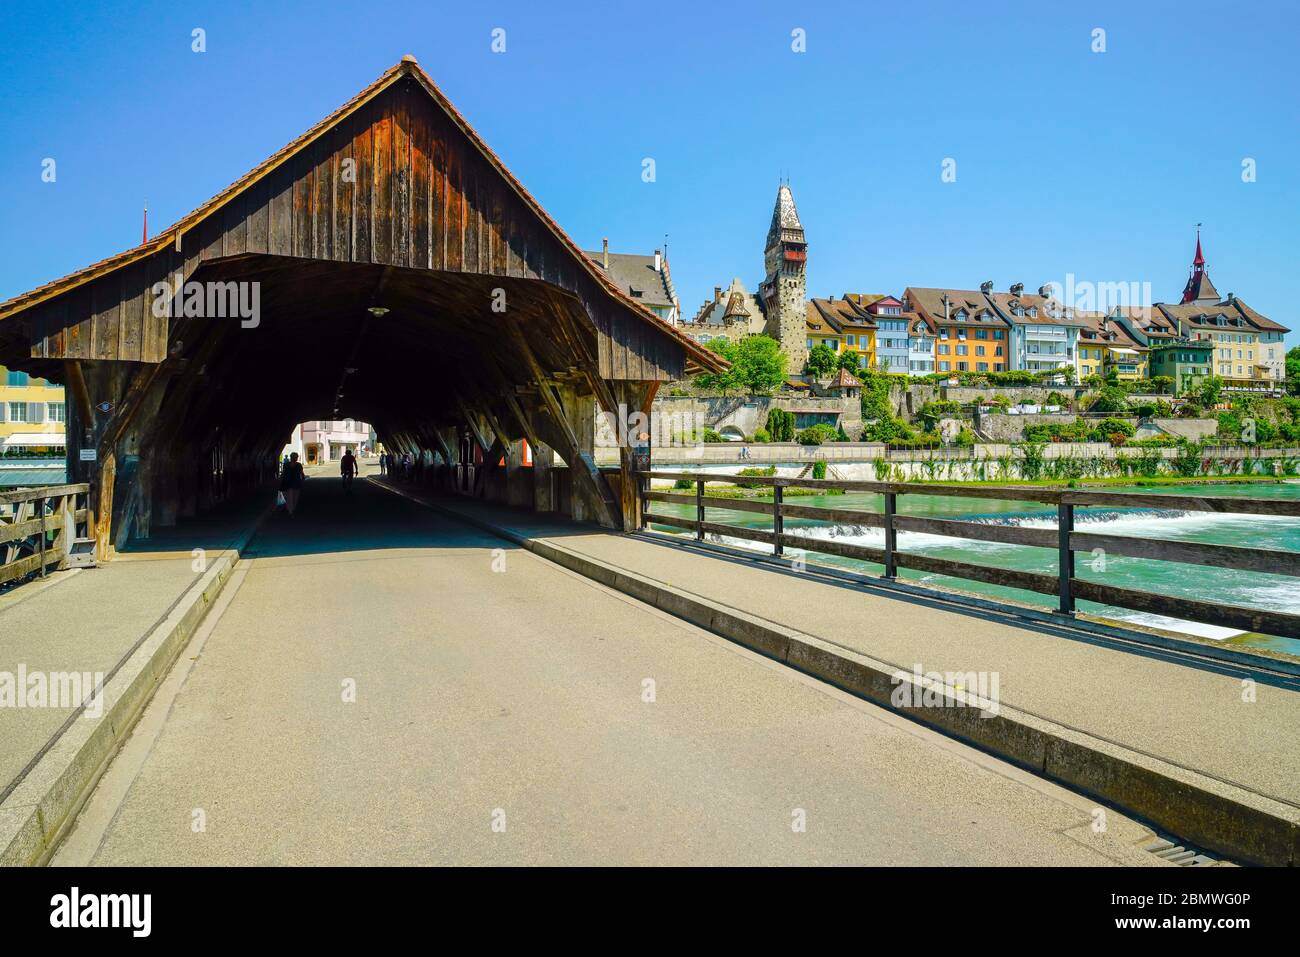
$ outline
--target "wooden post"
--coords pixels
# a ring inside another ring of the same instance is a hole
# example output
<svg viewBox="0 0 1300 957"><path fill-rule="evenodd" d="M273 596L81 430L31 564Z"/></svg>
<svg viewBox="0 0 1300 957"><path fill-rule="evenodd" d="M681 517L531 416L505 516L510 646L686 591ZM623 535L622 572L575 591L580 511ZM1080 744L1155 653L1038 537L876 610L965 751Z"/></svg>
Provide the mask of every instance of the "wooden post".
<svg viewBox="0 0 1300 957"><path fill-rule="evenodd" d="M705 520L705 513L704 494L705 480L699 479L696 484L697 485L696 496L697 517L696 541L703 541L704 533L702 526Z"/></svg>
<svg viewBox="0 0 1300 957"><path fill-rule="evenodd" d="M885 578L890 579L896 579L897 575L895 556L897 545L894 520L896 515L896 492L885 492L884 500Z"/></svg>
<svg viewBox="0 0 1300 957"><path fill-rule="evenodd" d="M1058 507L1058 557L1059 579L1059 602L1058 613L1073 616L1075 609L1071 581L1074 575L1074 554L1070 542L1070 536L1073 531L1074 504L1060 503Z"/></svg>
<svg viewBox="0 0 1300 957"><path fill-rule="evenodd" d="M783 498L783 486L777 482L773 489L773 530L775 538L774 549L774 557L781 557L783 553L782 537L783 533L783 516L782 512Z"/></svg>

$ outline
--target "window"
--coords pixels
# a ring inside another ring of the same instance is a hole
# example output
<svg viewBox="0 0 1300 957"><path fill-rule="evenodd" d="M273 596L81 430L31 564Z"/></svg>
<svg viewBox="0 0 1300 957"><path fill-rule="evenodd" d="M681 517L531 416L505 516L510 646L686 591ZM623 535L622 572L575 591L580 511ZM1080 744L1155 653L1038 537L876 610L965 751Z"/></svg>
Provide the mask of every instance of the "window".
<svg viewBox="0 0 1300 957"><path fill-rule="evenodd" d="M984 328L980 328L976 330L976 338L981 339L986 339L987 337L988 330Z"/></svg>
<svg viewBox="0 0 1300 957"><path fill-rule="evenodd" d="M938 362L939 371L950 371L950 362L946 360L942 360Z"/></svg>
<svg viewBox="0 0 1300 957"><path fill-rule="evenodd" d="M964 356L968 354L968 346L964 345L958 345L956 348L956 355Z"/></svg>
<svg viewBox="0 0 1300 957"><path fill-rule="evenodd" d="M806 348L810 350L814 347L813 339L806 339Z"/></svg>
<svg viewBox="0 0 1300 957"><path fill-rule="evenodd" d="M54 423L62 423L66 421L66 411L65 404L61 402L47 402L48 412L47 421Z"/></svg>
<svg viewBox="0 0 1300 957"><path fill-rule="evenodd" d="M13 422L27 422L27 403L23 402L8 402L8 421Z"/></svg>
<svg viewBox="0 0 1300 957"><path fill-rule="evenodd" d="M976 355L981 356L985 355L985 346L981 345L976 345Z"/></svg>
<svg viewBox="0 0 1300 957"><path fill-rule="evenodd" d="M993 329L993 337L995 340L999 340L1003 338L1003 330L999 329Z"/></svg>
<svg viewBox="0 0 1300 957"><path fill-rule="evenodd" d="M977 371L982 372L988 372L988 362L978 362L977 365Z"/></svg>
<svg viewBox="0 0 1300 957"><path fill-rule="evenodd" d="M14 387L23 387L29 385L29 375L24 372L10 370L7 374L7 380L6 385Z"/></svg>
<svg viewBox="0 0 1300 957"><path fill-rule="evenodd" d="M854 346L856 343L856 337L853 335L846 335L846 344L849 346Z"/></svg>
<svg viewBox="0 0 1300 957"><path fill-rule="evenodd" d="M947 343L943 343L938 346L938 353L941 355L946 355L950 354L950 347Z"/></svg>

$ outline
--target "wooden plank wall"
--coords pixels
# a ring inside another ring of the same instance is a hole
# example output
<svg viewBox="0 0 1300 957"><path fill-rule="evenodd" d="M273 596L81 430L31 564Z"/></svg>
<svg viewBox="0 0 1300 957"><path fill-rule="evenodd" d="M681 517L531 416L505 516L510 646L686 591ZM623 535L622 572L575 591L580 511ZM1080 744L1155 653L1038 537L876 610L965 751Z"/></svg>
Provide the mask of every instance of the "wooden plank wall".
<svg viewBox="0 0 1300 957"><path fill-rule="evenodd" d="M152 316L151 285L179 270L188 278L206 261L246 254L264 254L544 280L569 292L581 303L597 334L599 373L609 379L668 380L684 374L684 347L633 308L617 300L577 262L575 254L555 236L417 83L407 76L187 230L179 253L170 245L141 262L118 269L40 305L24 316L31 331L33 357L161 361L167 354L168 319Z"/></svg>

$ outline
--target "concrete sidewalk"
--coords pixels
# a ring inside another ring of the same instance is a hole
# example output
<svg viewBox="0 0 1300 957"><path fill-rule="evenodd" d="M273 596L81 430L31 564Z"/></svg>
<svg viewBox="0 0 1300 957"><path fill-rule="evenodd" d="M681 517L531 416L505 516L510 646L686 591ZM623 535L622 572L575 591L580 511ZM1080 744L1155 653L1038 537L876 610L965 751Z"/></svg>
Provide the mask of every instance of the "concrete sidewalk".
<svg viewBox="0 0 1300 957"><path fill-rule="evenodd" d="M57 573L45 582L25 585L0 598L0 672L16 674L21 666L28 673L84 672L109 674L171 611L182 596L203 576L204 570L242 537L271 500L270 494L221 508L201 518L155 532L150 540L132 544L109 563L92 569ZM6 792L33 760L57 738L74 708L36 707L4 707L0 709L0 793Z"/></svg>
<svg viewBox="0 0 1300 957"><path fill-rule="evenodd" d="M1258 682L1251 701L1239 677L1061 636L1030 625L1020 627L987 615L935 607L920 599L876 593L739 559L732 559L658 541L647 535L630 536L459 497L442 497L435 504L523 539L539 540L781 626L905 671L997 672L1003 706L1249 793L1276 804L1269 813L1300 822L1300 693Z"/></svg>

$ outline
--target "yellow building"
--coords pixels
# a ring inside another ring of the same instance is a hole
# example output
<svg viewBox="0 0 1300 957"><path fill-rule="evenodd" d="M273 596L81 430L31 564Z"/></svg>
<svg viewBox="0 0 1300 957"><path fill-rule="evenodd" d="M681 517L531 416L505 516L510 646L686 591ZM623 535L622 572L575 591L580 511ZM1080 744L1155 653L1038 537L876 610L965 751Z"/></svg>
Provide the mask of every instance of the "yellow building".
<svg viewBox="0 0 1300 957"><path fill-rule="evenodd" d="M810 299L807 304L806 348L810 351L818 345L824 344L839 356L846 352L856 353L856 367L862 369L874 369L876 360L876 324L866 307L878 297L852 295L842 299Z"/></svg>
<svg viewBox="0 0 1300 957"><path fill-rule="evenodd" d="M9 370L0 365L0 454L7 456L17 454L56 458L62 458L65 450L65 431L66 411L63 387L42 379L30 378L27 373Z"/></svg>
<svg viewBox="0 0 1300 957"><path fill-rule="evenodd" d="M1131 335L1126 327L1114 317L1096 313L1077 313L1076 318L1083 322L1077 342L1076 368L1079 382L1092 375L1117 378L1122 381L1148 379L1148 350Z"/></svg>

